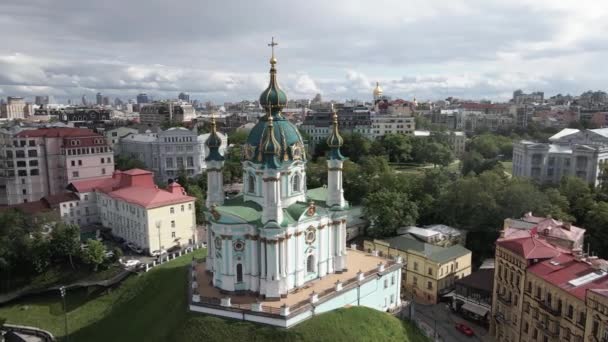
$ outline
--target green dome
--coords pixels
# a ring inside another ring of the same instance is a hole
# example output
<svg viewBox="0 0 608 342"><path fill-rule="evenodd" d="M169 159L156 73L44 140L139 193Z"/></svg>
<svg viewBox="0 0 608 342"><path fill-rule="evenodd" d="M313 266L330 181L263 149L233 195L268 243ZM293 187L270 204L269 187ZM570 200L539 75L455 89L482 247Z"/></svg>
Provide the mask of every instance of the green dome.
<svg viewBox="0 0 608 342"><path fill-rule="evenodd" d="M265 109L267 113L270 112L274 115L278 114L287 104L287 97L284 91L280 89L277 81L276 74L276 70L273 63L270 70L270 81L268 87L261 93L259 101L261 106Z"/></svg>
<svg viewBox="0 0 608 342"><path fill-rule="evenodd" d="M220 154L219 149L222 143L221 139L218 135L216 126L215 117L212 117L211 124L211 130L209 138L207 139L205 143L209 150L209 155L204 159L207 161L223 161L224 157Z"/></svg>
<svg viewBox="0 0 608 342"><path fill-rule="evenodd" d="M255 163L263 163L268 167L277 168L284 162L289 162L297 160L306 160L303 140L296 126L280 115L273 116L272 124L269 123L268 116L261 117L258 123L250 131L244 153L244 159L249 160ZM268 158L276 158L276 161L268 162Z"/></svg>

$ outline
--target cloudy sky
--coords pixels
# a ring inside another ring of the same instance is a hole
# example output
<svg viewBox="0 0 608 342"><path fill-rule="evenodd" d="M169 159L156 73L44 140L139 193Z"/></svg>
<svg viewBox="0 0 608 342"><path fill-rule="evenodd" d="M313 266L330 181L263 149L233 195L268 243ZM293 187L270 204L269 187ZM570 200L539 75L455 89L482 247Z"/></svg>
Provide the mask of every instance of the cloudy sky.
<svg viewBox="0 0 608 342"><path fill-rule="evenodd" d="M133 98L141 91L159 98L174 97L181 91L189 92L192 97L216 102L256 98L267 83L270 36L276 36L279 80L290 98L306 98L320 92L325 99L370 98L373 85L379 80L387 95L400 98L437 99L453 96L464 98L508 99L517 87L527 91L542 90L551 95L561 92L577 94L589 89L606 89L608 50L608 3L604 0L465 0L376 0L372 1L342 0L271 1L149 0L1 0L0 5L0 97L15 95L30 97L49 94L60 100L79 99L84 93L91 100L98 91L112 97Z"/></svg>

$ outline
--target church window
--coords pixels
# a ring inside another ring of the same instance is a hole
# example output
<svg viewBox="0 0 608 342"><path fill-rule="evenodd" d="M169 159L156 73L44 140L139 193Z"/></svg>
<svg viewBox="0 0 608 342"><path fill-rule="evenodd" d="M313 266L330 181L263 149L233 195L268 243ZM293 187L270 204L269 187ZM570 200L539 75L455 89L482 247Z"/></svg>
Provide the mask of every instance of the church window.
<svg viewBox="0 0 608 342"><path fill-rule="evenodd" d="M234 246L233 246L236 251L243 251L245 247L245 244L243 240L237 240L234 242Z"/></svg>
<svg viewBox="0 0 608 342"><path fill-rule="evenodd" d="M314 257L313 255L309 255L306 262L307 266L307 271L308 273L312 273L315 271L314 262Z"/></svg>
<svg viewBox="0 0 608 342"><path fill-rule="evenodd" d="M237 282L242 282L243 280L243 275L242 264L238 263L236 267L237 278Z"/></svg>
<svg viewBox="0 0 608 342"><path fill-rule="evenodd" d="M296 173L292 179L292 191L295 192L299 192L300 190L300 174L298 173Z"/></svg>
<svg viewBox="0 0 608 342"><path fill-rule="evenodd" d="M255 177L253 175L249 175L248 182L248 189L250 193L255 193Z"/></svg>
<svg viewBox="0 0 608 342"><path fill-rule="evenodd" d="M215 241L215 247L217 250L221 250L222 246L222 239L218 236L217 238L216 236L214 243Z"/></svg>

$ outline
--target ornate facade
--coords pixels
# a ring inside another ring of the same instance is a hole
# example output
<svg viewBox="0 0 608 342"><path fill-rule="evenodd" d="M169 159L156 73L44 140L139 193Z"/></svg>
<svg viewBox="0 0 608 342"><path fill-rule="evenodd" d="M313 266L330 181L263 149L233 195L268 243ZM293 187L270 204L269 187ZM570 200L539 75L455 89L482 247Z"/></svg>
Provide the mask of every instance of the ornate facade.
<svg viewBox="0 0 608 342"><path fill-rule="evenodd" d="M208 189L206 206L210 228L208 232L209 250L206 264L214 286L226 292L250 292L270 299L284 297L291 291L308 282L333 273L339 273L346 270L346 221L348 205L343 196L342 181L342 167L344 158L339 151L343 141L338 131L337 114L333 115L333 127L327 141L331 151L328 160L328 187L308 190L306 182L306 154L303 140L297 128L281 114L287 102L286 94L280 89L277 79L276 60L273 53L270 63L270 83L260 96L260 103L266 113L252 129L243 150L243 172L244 184L243 193L235 198L225 199L222 187L222 171L224 159L219 152L221 144L213 119L211 134L206 143L210 152L207 158Z"/></svg>

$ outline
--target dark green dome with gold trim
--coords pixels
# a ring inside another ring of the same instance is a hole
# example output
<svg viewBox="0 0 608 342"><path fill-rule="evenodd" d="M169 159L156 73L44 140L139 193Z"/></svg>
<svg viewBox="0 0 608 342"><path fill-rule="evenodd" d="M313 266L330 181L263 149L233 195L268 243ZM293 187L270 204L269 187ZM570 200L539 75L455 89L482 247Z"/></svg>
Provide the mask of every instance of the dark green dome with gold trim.
<svg viewBox="0 0 608 342"><path fill-rule="evenodd" d="M280 168L283 163L299 160L306 160L306 156L304 147L304 143L297 127L282 116L281 111L286 106L287 100L287 96L280 88L277 81L277 72L275 66L277 62L273 52L270 62L271 66L270 73L270 81L268 87L264 90L260 96L260 104L265 110L265 115L260 118L258 122L251 130L248 137L247 142L243 148L243 159L258 164L264 164L264 167L271 168ZM273 40L272 46L276 45Z"/></svg>

